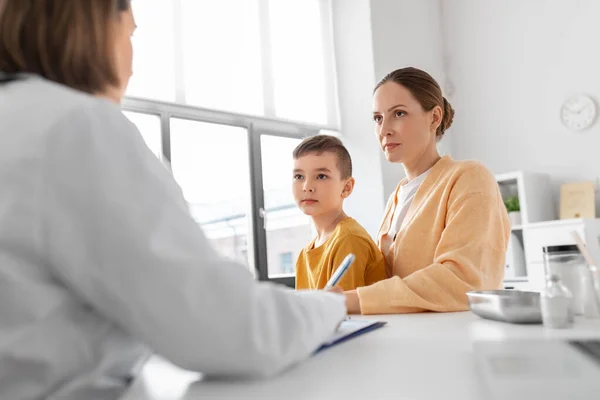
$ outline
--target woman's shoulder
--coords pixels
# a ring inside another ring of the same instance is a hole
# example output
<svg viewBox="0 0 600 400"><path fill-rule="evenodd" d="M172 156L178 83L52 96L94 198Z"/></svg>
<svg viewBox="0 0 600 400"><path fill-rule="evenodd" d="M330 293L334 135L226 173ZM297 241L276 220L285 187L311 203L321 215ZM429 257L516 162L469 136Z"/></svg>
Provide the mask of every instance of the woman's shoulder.
<svg viewBox="0 0 600 400"><path fill-rule="evenodd" d="M493 175L490 171L482 162L475 160L450 160L450 169L461 175L468 174L478 174L487 176L493 178Z"/></svg>
<svg viewBox="0 0 600 400"><path fill-rule="evenodd" d="M455 160L449 159L446 169L446 177L455 190L463 191L467 193L496 193L498 189L498 184L493 174L484 164L479 161L473 160Z"/></svg>

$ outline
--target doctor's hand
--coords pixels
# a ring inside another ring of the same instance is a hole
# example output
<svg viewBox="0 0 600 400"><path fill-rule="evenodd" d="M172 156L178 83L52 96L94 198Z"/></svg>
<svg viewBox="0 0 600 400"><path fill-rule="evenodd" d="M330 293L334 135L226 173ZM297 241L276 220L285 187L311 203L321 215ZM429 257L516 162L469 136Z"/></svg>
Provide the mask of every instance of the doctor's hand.
<svg viewBox="0 0 600 400"><path fill-rule="evenodd" d="M342 294L344 293L342 288L341 288L338 286L333 286L335 287L326 288L325 291L333 293Z"/></svg>

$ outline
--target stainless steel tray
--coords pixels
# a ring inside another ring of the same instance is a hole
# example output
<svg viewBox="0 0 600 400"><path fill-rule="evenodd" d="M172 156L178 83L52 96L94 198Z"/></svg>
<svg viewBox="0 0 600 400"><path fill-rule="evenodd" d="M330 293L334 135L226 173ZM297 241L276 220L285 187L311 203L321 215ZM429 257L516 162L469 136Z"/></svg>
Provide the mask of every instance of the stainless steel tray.
<svg viewBox="0 0 600 400"><path fill-rule="evenodd" d="M472 312L483 318L512 323L527 324L531 324L542 323L542 319L540 303L540 294L536 292L532 292L513 290L489 290L487 291L471 291L466 293L468 297L469 305Z"/></svg>

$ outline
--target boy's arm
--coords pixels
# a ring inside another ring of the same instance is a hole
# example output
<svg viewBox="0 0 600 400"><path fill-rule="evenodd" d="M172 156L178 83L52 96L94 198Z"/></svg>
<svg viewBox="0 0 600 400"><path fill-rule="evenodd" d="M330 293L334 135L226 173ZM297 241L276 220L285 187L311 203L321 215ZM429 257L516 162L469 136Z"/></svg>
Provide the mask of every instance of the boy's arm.
<svg viewBox="0 0 600 400"><path fill-rule="evenodd" d="M386 267L386 262L384 257L380 250L373 244L371 250L372 254L370 263L368 263L365 273L365 286L367 286L388 278Z"/></svg>
<svg viewBox="0 0 600 400"><path fill-rule="evenodd" d="M309 277L307 271L307 259L306 250L302 249L296 261L295 272L295 289L300 290L311 289L311 285L309 281Z"/></svg>

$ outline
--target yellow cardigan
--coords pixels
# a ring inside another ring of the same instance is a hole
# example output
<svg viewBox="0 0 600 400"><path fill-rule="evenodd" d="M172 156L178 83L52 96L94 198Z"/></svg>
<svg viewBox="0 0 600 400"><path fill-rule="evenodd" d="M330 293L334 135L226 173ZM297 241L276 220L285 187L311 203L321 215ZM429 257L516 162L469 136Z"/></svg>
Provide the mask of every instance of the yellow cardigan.
<svg viewBox="0 0 600 400"><path fill-rule="evenodd" d="M401 229L386 255L388 272L392 277L369 286L357 289L362 314L409 313L431 310L441 312L468 310L467 291L501 288L504 275L505 259L510 231L510 222L500 194L498 185L491 173L480 163L472 161L456 161L446 155L436 163L418 190L408 211ZM385 214L378 235L378 245L381 249L382 238L389 230L396 203L396 192L388 200ZM396 190L403 184L403 179Z"/></svg>

